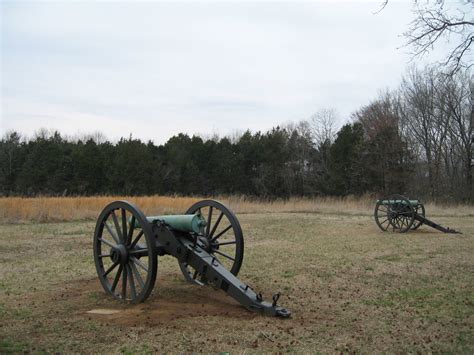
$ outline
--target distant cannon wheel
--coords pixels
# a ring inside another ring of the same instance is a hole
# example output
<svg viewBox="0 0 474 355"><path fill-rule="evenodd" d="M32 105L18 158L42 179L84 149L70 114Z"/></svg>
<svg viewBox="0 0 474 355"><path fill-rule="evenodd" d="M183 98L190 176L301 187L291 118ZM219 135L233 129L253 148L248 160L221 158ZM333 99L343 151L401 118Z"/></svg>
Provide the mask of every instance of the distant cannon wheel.
<svg viewBox="0 0 474 355"><path fill-rule="evenodd" d="M415 208L415 214L420 215L423 217L425 217L425 210L424 206L420 201L417 206ZM419 221L415 219L415 220L411 228L413 230L415 230L419 228L423 223L424 222Z"/></svg>
<svg viewBox="0 0 474 355"><path fill-rule="evenodd" d="M382 231L385 231L391 226L389 214L390 208L389 204L387 199L381 199L377 201L374 213L374 216L376 223Z"/></svg>
<svg viewBox="0 0 474 355"><path fill-rule="evenodd" d="M115 201L106 206L99 216L94 233L93 246L95 263L99 279L105 291L117 299L134 303L142 302L150 295L156 279L157 271L157 260L155 242L151 227L143 213L137 207L125 201Z"/></svg>
<svg viewBox="0 0 474 355"><path fill-rule="evenodd" d="M407 232L411 227L414 221L415 212L409 200L400 195L393 195L381 199L377 202L374 213L375 221L381 230L386 231L391 226L393 230L402 233Z"/></svg>
<svg viewBox="0 0 474 355"><path fill-rule="evenodd" d="M187 210L185 214L193 214L199 211L206 220L207 224L203 234L198 236L202 243L201 244L206 246L207 251L211 254L228 270L234 275L237 275L241 267L244 253L244 243L242 230L239 222L233 212L220 202L213 200L204 200L196 203ZM197 271L185 262L180 262L179 264L184 276L189 282L201 285L208 283Z"/></svg>

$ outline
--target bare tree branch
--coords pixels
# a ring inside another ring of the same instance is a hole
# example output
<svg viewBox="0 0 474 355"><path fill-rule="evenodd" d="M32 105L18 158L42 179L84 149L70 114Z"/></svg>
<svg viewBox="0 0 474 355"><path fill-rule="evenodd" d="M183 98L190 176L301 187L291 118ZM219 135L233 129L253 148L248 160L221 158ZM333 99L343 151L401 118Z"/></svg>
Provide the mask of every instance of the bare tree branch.
<svg viewBox="0 0 474 355"><path fill-rule="evenodd" d="M411 47L413 58L421 57L433 51L435 47L444 40L448 43L456 41L456 43L444 59L438 63L443 69L448 76L452 76L461 70L470 68L473 64L473 59L470 55L472 50L474 39L474 1L470 0L463 2L459 0L459 6L455 9L447 7L444 0L428 0L422 4L414 0L416 7L414 11L415 18L410 24L408 30L402 34L406 39L405 47ZM384 0L381 6L381 10L387 6L388 0ZM448 4L452 5L455 3L451 2Z"/></svg>

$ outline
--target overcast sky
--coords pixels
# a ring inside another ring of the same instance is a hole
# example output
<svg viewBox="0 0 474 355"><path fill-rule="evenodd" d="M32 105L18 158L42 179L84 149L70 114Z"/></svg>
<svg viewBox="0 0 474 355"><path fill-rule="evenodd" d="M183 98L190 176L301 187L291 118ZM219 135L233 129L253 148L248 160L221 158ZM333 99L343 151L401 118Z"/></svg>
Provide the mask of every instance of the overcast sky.
<svg viewBox="0 0 474 355"><path fill-rule="evenodd" d="M223 135L248 129L265 131L281 123L306 119L321 108L335 108L343 121L348 120L351 113L375 98L380 90L397 86L410 58L407 48L397 49L405 42L401 36L412 19L412 1L393 1L380 13L374 14L380 7L382 0L369 1L269 2L83 2L47 2L1 1L1 111L0 134L13 129L30 136L41 127L56 129L65 134L100 131L111 139L130 136L162 143L179 132Z"/></svg>

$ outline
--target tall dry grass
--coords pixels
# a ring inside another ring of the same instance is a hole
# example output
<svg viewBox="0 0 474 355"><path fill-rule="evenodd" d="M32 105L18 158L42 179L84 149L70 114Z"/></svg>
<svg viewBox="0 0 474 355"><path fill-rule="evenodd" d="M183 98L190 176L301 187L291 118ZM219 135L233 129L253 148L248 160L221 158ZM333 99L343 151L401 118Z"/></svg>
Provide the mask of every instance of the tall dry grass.
<svg viewBox="0 0 474 355"><path fill-rule="evenodd" d="M174 197L153 195L144 197L121 196L73 197L41 197L31 198L9 197L0 198L0 223L49 222L84 220L95 220L103 208L109 203L116 200L127 200L135 204L148 215L183 213L195 202L204 199L199 197ZM352 196L340 198L330 197L306 198L293 198L282 200L267 201L241 196L218 196L217 199L223 202L238 214L249 213L264 213L287 212L357 215L372 215L375 203L375 198L371 196L357 197ZM441 216L474 217L474 206L465 204L447 205L429 203L425 205L428 216Z"/></svg>
<svg viewBox="0 0 474 355"><path fill-rule="evenodd" d="M199 199L197 198L156 196L137 197L123 196L99 196L95 197L44 197L28 198L14 197L0 198L0 222L9 223L33 221L38 222L48 222L82 220L95 220L103 208L109 203L116 200L126 200L135 204L147 214L157 214L184 213L186 209Z"/></svg>

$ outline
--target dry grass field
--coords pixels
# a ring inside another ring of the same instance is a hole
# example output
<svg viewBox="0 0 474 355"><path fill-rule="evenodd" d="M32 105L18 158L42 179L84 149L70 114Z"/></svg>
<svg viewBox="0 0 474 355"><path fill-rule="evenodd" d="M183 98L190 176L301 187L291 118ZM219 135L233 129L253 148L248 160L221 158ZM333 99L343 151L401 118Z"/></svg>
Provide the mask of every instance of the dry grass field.
<svg viewBox="0 0 474 355"><path fill-rule="evenodd" d="M100 212L107 203L117 200L126 200L134 203L148 215L183 213L195 202L205 197L178 197L152 196L142 197L120 196L100 196L98 197L48 197L26 198L14 197L4 198L0 197L0 223L47 222L77 221L84 220L95 220ZM291 198L286 200L264 201L245 197L227 196L220 196L216 198L223 202L235 212L240 214L249 213L289 212L316 213L346 215L372 215L376 198L371 196L336 198L331 197L307 199L303 198ZM445 206L447 205L424 203L431 216L445 216L454 217L473 216L474 206L462 204Z"/></svg>
<svg viewBox="0 0 474 355"><path fill-rule="evenodd" d="M295 200L266 203L234 198L223 198L236 211L243 228L245 240L245 258L239 277L268 298L277 291L283 292L279 303L293 312L291 319L269 318L249 313L221 291L191 285L185 282L176 261L170 257L159 257L158 276L154 291L145 303L137 305L120 304L105 294L97 278L92 255L92 236L96 217L104 205L116 197L76 199L0 199L0 353L21 352L109 353L198 352L265 353L270 352L325 353L344 352L377 353L427 352L474 353L474 207L427 205L427 216L444 225L461 230L463 234L444 234L425 226L406 234L383 233L377 227L372 218L373 200L344 199ZM196 199L155 197L130 199L150 214L184 211ZM113 314L103 315L87 313L96 309L115 310Z"/></svg>

